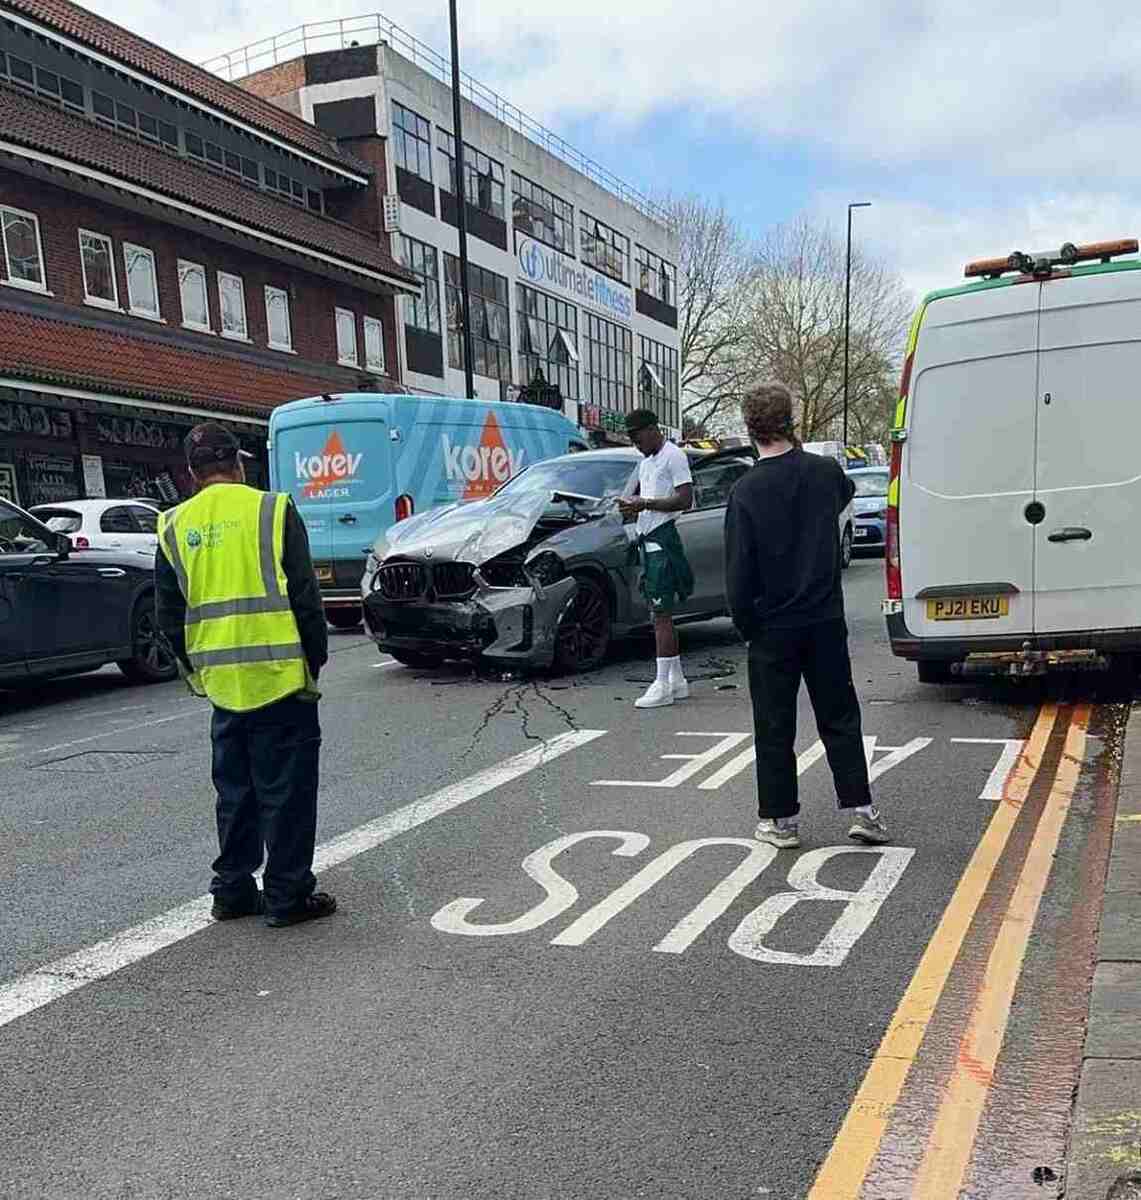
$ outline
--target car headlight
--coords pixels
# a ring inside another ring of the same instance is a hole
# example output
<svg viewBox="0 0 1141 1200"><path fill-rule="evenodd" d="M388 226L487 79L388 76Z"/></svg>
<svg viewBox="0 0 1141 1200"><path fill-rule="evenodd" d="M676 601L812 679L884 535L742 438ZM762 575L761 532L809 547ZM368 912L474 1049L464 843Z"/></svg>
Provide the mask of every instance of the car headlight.
<svg viewBox="0 0 1141 1200"><path fill-rule="evenodd" d="M566 576L566 569L562 561L557 554L552 551L547 551L538 555L526 564L527 573L542 586L551 586Z"/></svg>

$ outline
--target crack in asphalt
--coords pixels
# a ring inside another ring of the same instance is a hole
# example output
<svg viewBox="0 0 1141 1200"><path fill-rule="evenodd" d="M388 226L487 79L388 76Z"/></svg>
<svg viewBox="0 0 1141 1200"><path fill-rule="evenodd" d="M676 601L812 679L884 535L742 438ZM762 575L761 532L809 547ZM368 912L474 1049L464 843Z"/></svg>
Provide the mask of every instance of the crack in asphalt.
<svg viewBox="0 0 1141 1200"><path fill-rule="evenodd" d="M531 730L533 715L526 703L527 694L532 694L562 719L570 731L578 733L579 727L571 712L549 696L536 680L524 680L508 685L485 710L468 746L460 756L461 760L466 759L474 750L493 720L502 715L518 715L522 735L530 742L543 743L546 739Z"/></svg>

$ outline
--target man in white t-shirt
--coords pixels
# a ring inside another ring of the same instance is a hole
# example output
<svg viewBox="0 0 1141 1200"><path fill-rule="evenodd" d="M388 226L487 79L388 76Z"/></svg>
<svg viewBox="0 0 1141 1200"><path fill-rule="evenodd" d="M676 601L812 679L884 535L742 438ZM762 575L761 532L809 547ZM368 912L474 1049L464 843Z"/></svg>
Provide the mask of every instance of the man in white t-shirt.
<svg viewBox="0 0 1141 1200"><path fill-rule="evenodd" d="M637 708L661 707L689 697L689 689L682 670L673 618L674 608L693 592L694 580L675 522L678 514L691 508L693 500L693 483L686 453L664 437L653 410L640 409L627 414L626 429L635 446L643 455L634 496L619 501L621 513L627 520L636 518L637 544L642 572L641 588L653 615L657 658L657 677L643 696L634 703Z"/></svg>

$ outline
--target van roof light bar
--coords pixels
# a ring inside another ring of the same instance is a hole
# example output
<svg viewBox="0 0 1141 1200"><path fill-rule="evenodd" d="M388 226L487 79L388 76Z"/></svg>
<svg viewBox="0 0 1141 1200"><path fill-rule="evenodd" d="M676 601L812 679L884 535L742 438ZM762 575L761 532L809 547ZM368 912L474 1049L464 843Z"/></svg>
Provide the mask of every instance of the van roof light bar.
<svg viewBox="0 0 1141 1200"><path fill-rule="evenodd" d="M1027 253L1016 249L1006 257L974 261L967 264L964 273L966 278L997 278L1008 272L1047 277L1055 266L1072 266L1078 263L1092 261L1109 262L1113 257L1138 252L1138 239L1119 239L1119 240L1077 245L1068 241L1057 252Z"/></svg>

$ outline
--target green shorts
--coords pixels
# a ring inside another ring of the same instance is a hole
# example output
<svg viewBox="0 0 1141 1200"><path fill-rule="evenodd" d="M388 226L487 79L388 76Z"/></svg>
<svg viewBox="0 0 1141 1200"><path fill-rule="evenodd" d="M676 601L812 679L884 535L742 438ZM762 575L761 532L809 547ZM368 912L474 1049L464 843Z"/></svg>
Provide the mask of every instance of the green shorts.
<svg viewBox="0 0 1141 1200"><path fill-rule="evenodd" d="M641 591L654 615L669 615L693 593L694 577L674 522L669 521L648 534L640 537L635 543L642 572Z"/></svg>

